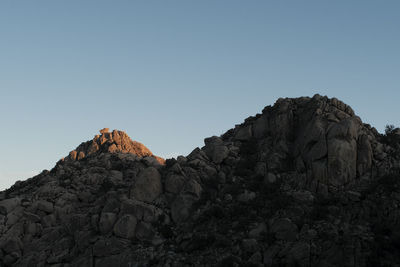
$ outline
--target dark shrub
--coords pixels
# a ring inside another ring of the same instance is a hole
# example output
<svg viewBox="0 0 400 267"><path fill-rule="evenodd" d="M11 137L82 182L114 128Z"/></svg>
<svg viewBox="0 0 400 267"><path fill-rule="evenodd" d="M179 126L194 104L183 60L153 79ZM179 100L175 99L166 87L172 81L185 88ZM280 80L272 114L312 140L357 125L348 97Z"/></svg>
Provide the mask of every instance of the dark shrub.
<svg viewBox="0 0 400 267"><path fill-rule="evenodd" d="M167 239L172 238L174 235L172 230L170 226L168 225L163 225L159 227L159 231L162 235L164 237Z"/></svg>
<svg viewBox="0 0 400 267"><path fill-rule="evenodd" d="M381 142L390 146L394 149L394 150L391 156L400 157L400 135L399 133L400 129L395 127L394 125L386 125L385 130L385 134L381 136Z"/></svg>
<svg viewBox="0 0 400 267"><path fill-rule="evenodd" d="M235 173L236 175L245 177L251 175L257 162L257 139L253 138L249 140L242 143L240 147L239 153L241 157L241 158L236 167Z"/></svg>
<svg viewBox="0 0 400 267"><path fill-rule="evenodd" d="M235 256L231 255L226 257L219 262L217 266L220 267L226 267L241 266L242 264L242 263L241 259Z"/></svg>
<svg viewBox="0 0 400 267"><path fill-rule="evenodd" d="M186 250L190 252L193 251L198 250L202 250L207 248L213 244L216 240L215 235L211 233L195 233L192 238L191 241L190 245L188 246Z"/></svg>

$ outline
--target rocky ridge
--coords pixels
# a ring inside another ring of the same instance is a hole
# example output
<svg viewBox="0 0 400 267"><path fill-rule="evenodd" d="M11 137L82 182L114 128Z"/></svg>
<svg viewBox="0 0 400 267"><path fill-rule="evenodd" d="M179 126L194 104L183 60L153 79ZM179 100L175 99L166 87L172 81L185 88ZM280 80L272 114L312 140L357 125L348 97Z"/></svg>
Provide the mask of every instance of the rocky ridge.
<svg viewBox="0 0 400 267"><path fill-rule="evenodd" d="M91 141L82 144L52 169L26 181L20 182L0 194L0 266L138 266L400 266L399 254L400 220L400 130L393 127L383 136L372 127L363 123L350 107L337 99L317 95L310 97L279 99L276 103L222 135L206 138L204 147L195 149L188 155L162 161L142 145L138 145L122 132L105 129Z"/></svg>

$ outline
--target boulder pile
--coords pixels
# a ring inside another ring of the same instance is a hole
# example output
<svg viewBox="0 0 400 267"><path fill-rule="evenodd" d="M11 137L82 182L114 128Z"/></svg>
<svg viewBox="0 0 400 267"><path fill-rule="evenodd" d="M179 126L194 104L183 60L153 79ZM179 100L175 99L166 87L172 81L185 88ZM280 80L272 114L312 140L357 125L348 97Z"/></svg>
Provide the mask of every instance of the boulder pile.
<svg viewBox="0 0 400 267"><path fill-rule="evenodd" d="M274 266L400 266L400 129L392 128L384 135L357 117L351 107L336 99L317 95L310 97L278 99L274 105L266 107L261 113L247 119L222 135L205 138L203 147L194 149L189 155L165 160L155 156L143 145L130 139L124 132L103 130L92 140L81 144L50 171L44 171L36 177L20 182L0 193L0 266Z"/></svg>
<svg viewBox="0 0 400 267"><path fill-rule="evenodd" d="M99 131L101 135L96 135L93 140L88 141L81 144L74 150L69 153L65 160L70 160L74 161L76 160L80 160L89 155L109 152L110 153L131 153L136 155L140 157L153 157L162 164L164 164L165 160L161 158L156 156L146 147L142 144L136 141L131 140L129 136L123 131L114 130L110 133L108 128L104 128Z"/></svg>

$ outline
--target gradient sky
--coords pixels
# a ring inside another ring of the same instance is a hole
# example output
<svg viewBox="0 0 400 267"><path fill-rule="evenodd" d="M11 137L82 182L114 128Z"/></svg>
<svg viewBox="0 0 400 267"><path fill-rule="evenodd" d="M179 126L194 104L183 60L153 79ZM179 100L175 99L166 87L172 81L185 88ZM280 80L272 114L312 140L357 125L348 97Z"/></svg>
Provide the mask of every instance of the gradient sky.
<svg viewBox="0 0 400 267"><path fill-rule="evenodd" d="M261 112L264 106L273 104L279 97L311 96L317 93L339 98L351 106L362 119L382 132L386 124L400 125L399 107L400 97L400 1L347 1L297 1L238 1L232 0L170 1L99 1L53 1L13 1L0 1L0 147L0 189L38 173L44 169L51 169L58 160L82 142L90 139L103 127L124 130L134 139L144 143L156 154L165 157L187 154L198 146L202 146L204 137L221 134L249 116Z"/></svg>

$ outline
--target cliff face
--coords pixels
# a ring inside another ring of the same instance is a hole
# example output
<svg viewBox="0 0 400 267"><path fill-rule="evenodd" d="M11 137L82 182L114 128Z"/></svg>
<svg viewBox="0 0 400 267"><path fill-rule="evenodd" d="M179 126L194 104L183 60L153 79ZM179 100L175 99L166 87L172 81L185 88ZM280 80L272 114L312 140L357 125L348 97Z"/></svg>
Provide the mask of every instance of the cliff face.
<svg viewBox="0 0 400 267"><path fill-rule="evenodd" d="M379 142L379 135L377 131L367 124L363 124L360 118L356 116L351 108L335 98L331 99L317 95L312 98L284 99L279 99L273 107L266 107L262 114L249 118L243 123L224 135L226 141L246 142L250 140L257 143L258 168L265 169L274 172L286 172L290 170L303 177L302 179L296 178L299 183L304 183L316 190L332 191L355 184L361 179L371 176L371 172L380 170L384 172L386 168L381 166L386 155L384 146Z"/></svg>
<svg viewBox="0 0 400 267"><path fill-rule="evenodd" d="M396 128L384 137L356 116L351 108L338 100L316 95L312 98L282 99L219 137L206 138L204 147L195 149L188 155L165 161L155 156L142 144L132 141L124 132L103 130L93 140L83 143L52 169L26 181L18 183L0 194L0 263L6 266L263 266L395 266L400 264L398 257L399 250L400 188L399 176L400 162L400 134Z"/></svg>

